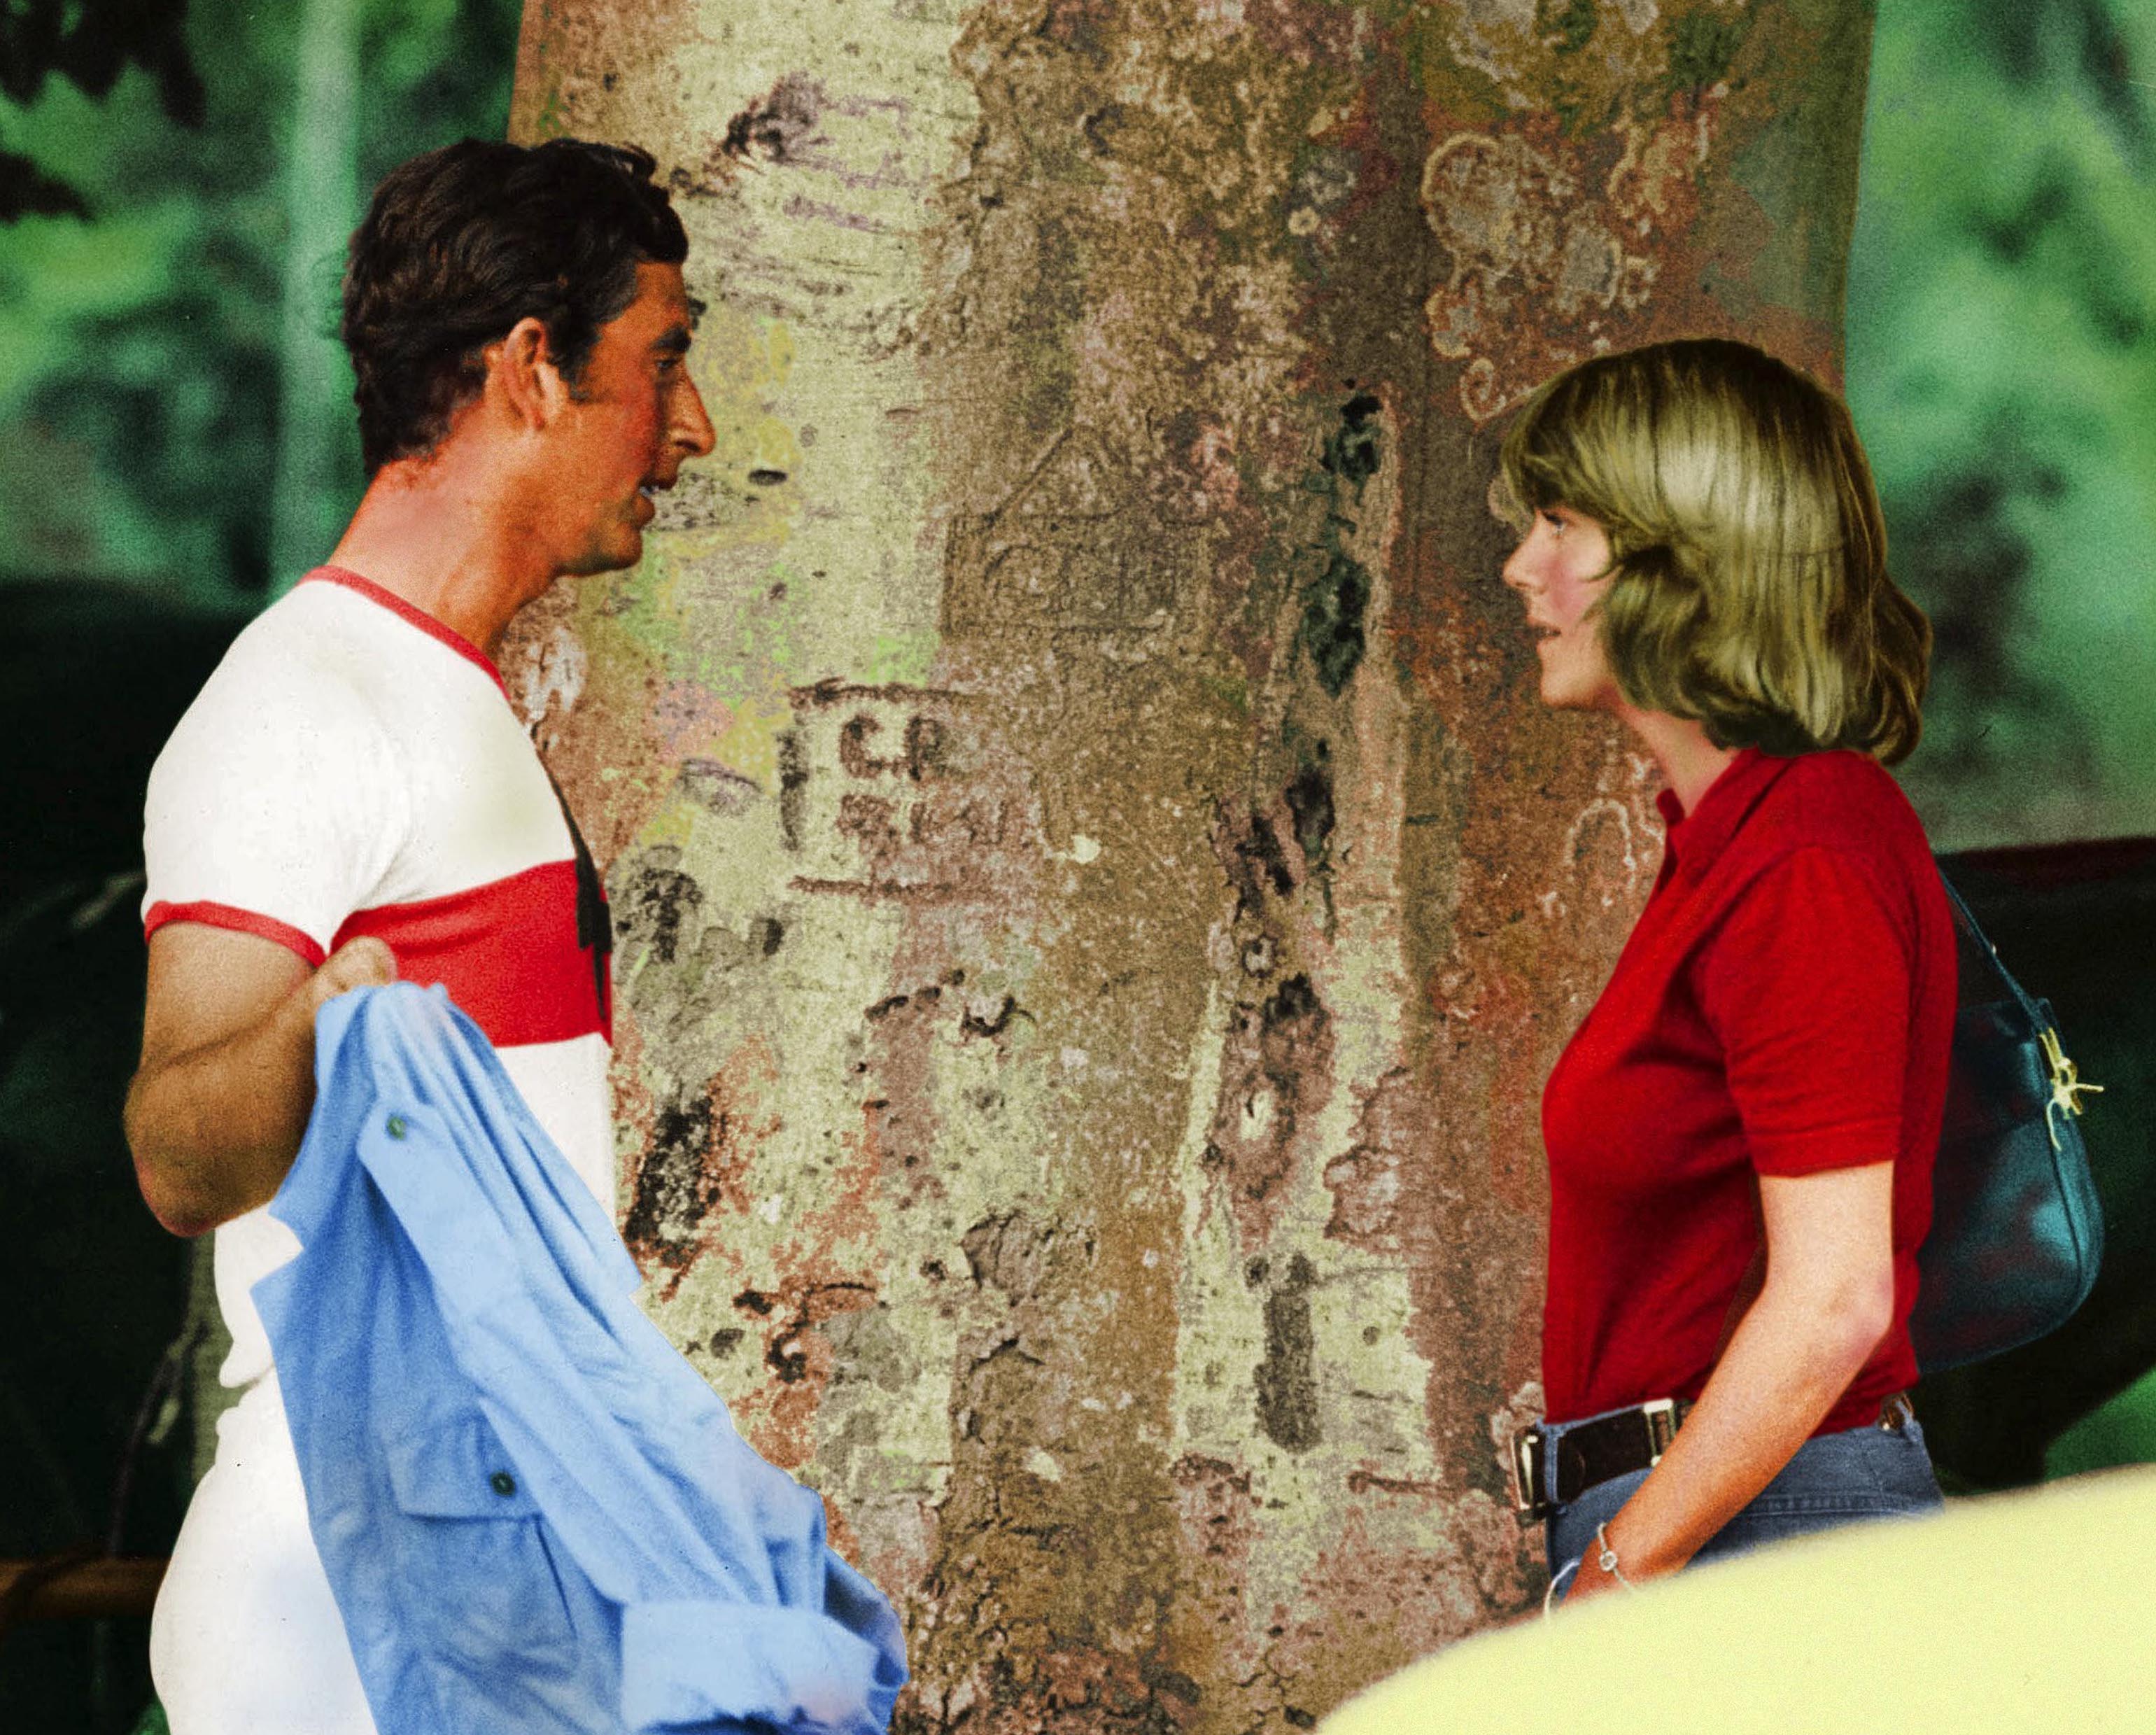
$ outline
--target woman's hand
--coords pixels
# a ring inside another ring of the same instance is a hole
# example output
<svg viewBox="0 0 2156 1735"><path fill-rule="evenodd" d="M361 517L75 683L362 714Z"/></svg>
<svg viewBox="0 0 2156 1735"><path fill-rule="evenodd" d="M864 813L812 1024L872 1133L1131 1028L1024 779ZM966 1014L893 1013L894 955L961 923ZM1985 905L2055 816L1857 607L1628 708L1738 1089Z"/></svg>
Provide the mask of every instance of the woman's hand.
<svg viewBox="0 0 2156 1735"><path fill-rule="evenodd" d="M1562 1596L1566 1605L1586 1598L1639 1589L1649 1580L1672 1573L1681 1563L1650 1564L1644 1551L1628 1552L1629 1544L1619 1537L1620 1518L1613 1518L1602 1527L1602 1540L1591 1539ZM1605 1545L1616 1558L1616 1571L1604 1571L1599 1562Z"/></svg>
<svg viewBox="0 0 2156 1735"><path fill-rule="evenodd" d="M1625 1579L1636 1588L1680 1568L1772 1481L1847 1389L1892 1322L1894 1292L1891 1234L1892 1163L1882 1162L1800 1177L1762 1177L1760 1193L1767 1251L1766 1274L1758 1298L1744 1313L1693 1409L1655 1470L1603 1530ZM1600 1548L1591 1541L1564 1601L1623 1591L1625 1585L1599 1566Z"/></svg>

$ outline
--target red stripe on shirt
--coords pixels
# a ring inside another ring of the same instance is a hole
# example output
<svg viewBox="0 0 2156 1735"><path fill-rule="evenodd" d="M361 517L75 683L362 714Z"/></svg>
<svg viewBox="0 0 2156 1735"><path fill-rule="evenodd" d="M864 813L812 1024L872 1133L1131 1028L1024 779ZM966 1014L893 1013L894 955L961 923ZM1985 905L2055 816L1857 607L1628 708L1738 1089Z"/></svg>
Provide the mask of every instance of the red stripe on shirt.
<svg viewBox="0 0 2156 1735"><path fill-rule="evenodd" d="M341 586L382 606L481 669L507 698L506 685L493 661L468 639L408 601L375 583L345 569L327 566L311 570L300 582L325 582Z"/></svg>
<svg viewBox="0 0 2156 1735"><path fill-rule="evenodd" d="M172 922L193 922L232 931L254 934L283 946L295 952L312 968L320 967L326 956L322 947L304 932L290 925L259 913L213 901L202 901L182 903L157 901L146 912L144 921L146 941L160 928Z"/></svg>
<svg viewBox="0 0 2156 1735"><path fill-rule="evenodd" d="M446 896L356 911L339 929L331 949L362 935L381 937L395 952L400 978L425 984L439 983L498 1048L566 1040L595 1033L611 1039L610 1011L591 952L578 945L576 865L562 860Z"/></svg>

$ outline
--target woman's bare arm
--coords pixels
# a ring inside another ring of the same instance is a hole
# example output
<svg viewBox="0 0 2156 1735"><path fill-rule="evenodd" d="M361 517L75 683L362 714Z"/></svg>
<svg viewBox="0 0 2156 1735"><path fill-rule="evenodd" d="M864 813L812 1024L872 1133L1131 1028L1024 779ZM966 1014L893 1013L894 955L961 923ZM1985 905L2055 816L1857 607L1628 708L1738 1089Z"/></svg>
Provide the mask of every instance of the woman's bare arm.
<svg viewBox="0 0 2156 1735"><path fill-rule="evenodd" d="M270 1199L295 1157L313 1106L314 1014L324 1001L349 988L395 979L394 958L379 939L353 940L312 971L290 949L258 936L190 921L162 927L151 938L142 1057L127 1095L124 1121L143 1198L162 1224L177 1235L197 1235Z"/></svg>
<svg viewBox="0 0 2156 1735"><path fill-rule="evenodd" d="M1767 1249L1766 1272L1758 1298L1743 1314L1697 1402L1661 1461L1604 1532L1625 1577L1635 1584L1680 1568L1780 1471L1847 1388L1892 1322L1894 1284L1891 1233L1893 1163L1883 1162L1797 1178L1761 1178L1760 1196ZM1567 1594L1568 1602L1615 1587L1590 1550Z"/></svg>

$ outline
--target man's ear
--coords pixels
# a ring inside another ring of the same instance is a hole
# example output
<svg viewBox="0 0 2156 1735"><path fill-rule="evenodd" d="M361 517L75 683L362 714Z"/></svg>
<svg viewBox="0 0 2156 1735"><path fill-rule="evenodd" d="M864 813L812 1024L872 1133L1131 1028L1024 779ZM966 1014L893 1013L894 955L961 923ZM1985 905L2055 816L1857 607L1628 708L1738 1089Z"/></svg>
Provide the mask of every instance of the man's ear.
<svg viewBox="0 0 2156 1735"><path fill-rule="evenodd" d="M488 371L487 391L496 394L515 418L536 432L546 427L569 397L567 388L554 362L544 323L529 316L517 322L501 340L487 346L484 352Z"/></svg>

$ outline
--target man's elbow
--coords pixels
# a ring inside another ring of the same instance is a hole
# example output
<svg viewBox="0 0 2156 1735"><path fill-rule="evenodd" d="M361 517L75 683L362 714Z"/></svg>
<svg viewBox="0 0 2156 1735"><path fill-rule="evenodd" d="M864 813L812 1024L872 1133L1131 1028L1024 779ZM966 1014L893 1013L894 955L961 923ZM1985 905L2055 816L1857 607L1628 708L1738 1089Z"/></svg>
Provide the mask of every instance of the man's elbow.
<svg viewBox="0 0 2156 1735"><path fill-rule="evenodd" d="M205 1197L188 1164L177 1157L146 1086L146 1075L139 1072L130 1087L123 1114L123 1123L141 1197L155 1218L166 1230L184 1238L196 1237L218 1226L224 1218Z"/></svg>

